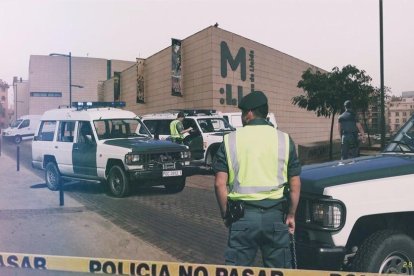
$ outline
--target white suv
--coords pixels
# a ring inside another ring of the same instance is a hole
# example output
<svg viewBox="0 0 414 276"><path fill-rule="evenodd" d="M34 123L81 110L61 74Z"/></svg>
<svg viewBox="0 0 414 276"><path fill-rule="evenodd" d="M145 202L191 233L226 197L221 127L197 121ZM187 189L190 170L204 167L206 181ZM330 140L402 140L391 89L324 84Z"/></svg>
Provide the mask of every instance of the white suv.
<svg viewBox="0 0 414 276"><path fill-rule="evenodd" d="M127 195L131 184L154 186L163 185L169 192L178 192L184 189L186 176L186 168L189 164L191 156L188 147L167 141L158 141L154 140L148 130L136 114L132 112L110 107L98 107L106 105L102 103L78 103L83 108L69 108L49 110L44 113L32 144L32 167L44 169L47 187L52 190L57 190L61 184L61 178L73 178L85 180L96 180L107 182L111 194L116 197L122 197Z"/></svg>
<svg viewBox="0 0 414 276"><path fill-rule="evenodd" d="M296 216L296 243L298 266L303 269L332 270L340 270L394 274L414 275L414 166L414 115L402 127L381 154L340 161L304 166L301 175L302 186L300 200Z"/></svg>
<svg viewBox="0 0 414 276"><path fill-rule="evenodd" d="M156 139L165 140L170 138L170 123L177 118L178 112L182 111L186 116L183 122L184 129L191 127L193 128L189 135L184 139L184 143L189 146L193 160L202 160L207 166L211 165L214 156L223 140L223 136L228 133L235 130L223 117L219 115L213 110L176 110L159 113L142 115L142 120Z"/></svg>

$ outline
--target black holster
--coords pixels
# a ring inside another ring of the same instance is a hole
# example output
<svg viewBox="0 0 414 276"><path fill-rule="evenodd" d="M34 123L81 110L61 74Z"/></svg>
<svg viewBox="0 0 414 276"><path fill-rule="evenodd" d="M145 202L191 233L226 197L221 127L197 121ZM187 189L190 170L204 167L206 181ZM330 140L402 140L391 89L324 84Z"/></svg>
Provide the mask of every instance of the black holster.
<svg viewBox="0 0 414 276"><path fill-rule="evenodd" d="M236 201L228 200L227 203L226 215L225 215L224 219L226 219L227 223L230 224L237 221L244 216L244 209L245 211L244 202L242 201Z"/></svg>

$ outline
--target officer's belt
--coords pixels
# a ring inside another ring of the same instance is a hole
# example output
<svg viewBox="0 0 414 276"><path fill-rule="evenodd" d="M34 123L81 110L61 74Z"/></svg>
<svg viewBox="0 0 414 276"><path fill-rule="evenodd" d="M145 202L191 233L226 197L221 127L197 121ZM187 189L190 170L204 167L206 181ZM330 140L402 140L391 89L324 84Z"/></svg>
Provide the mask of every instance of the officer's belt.
<svg viewBox="0 0 414 276"><path fill-rule="evenodd" d="M266 209L264 210L271 209L277 209L281 211L285 211L285 207L286 199L284 198L280 198L282 199L274 200L267 199L263 200L257 200L259 201L253 200L247 200L243 201L246 210L247 209Z"/></svg>

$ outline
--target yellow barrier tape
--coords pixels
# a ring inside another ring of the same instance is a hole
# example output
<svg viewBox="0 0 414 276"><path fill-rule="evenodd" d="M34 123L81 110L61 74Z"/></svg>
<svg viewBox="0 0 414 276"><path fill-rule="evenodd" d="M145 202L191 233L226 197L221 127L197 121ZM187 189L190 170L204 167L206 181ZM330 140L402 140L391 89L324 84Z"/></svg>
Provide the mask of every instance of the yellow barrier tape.
<svg viewBox="0 0 414 276"><path fill-rule="evenodd" d="M247 267L238 267L219 265L213 265L182 263L145 261L114 259L60 256L29 254L13 253L4 253L0 252L0 267L15 268L21 268L39 270L68 271L73 272L81 272L102 274L123 275L156 276L257 276L295 276L299 275L312 276L368 276L379 275L374 273L340 272L305 270L282 269Z"/></svg>

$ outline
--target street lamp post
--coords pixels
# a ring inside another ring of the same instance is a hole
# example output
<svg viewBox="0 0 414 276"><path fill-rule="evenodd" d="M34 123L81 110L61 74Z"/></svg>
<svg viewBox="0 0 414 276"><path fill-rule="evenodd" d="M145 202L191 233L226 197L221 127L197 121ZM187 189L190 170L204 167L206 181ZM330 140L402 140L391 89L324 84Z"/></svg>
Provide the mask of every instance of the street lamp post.
<svg viewBox="0 0 414 276"><path fill-rule="evenodd" d="M49 54L49 56L61 56L68 57L69 59L69 107L71 107L72 103L72 81L71 58L71 52L69 52L69 55L64 54L54 53Z"/></svg>
<svg viewBox="0 0 414 276"><path fill-rule="evenodd" d="M18 102L17 96L18 92L17 94L18 82L19 82L17 77L14 77L13 80L14 93L15 103L14 111L15 113L15 119L17 122L17 110L18 110L17 106L19 101ZM20 77L20 82L22 82L21 78Z"/></svg>
<svg viewBox="0 0 414 276"><path fill-rule="evenodd" d="M381 149L383 149L385 145L385 105L384 84L384 67L383 46L383 9L382 0L379 0L379 8L380 30L380 96L381 118L380 124L381 132Z"/></svg>
<svg viewBox="0 0 414 276"><path fill-rule="evenodd" d="M15 93L14 98L15 96L15 103L16 101L15 105L15 109L14 107L15 111L14 109L15 115L15 121L17 121L17 82L15 83L13 83L13 85L15 88Z"/></svg>

